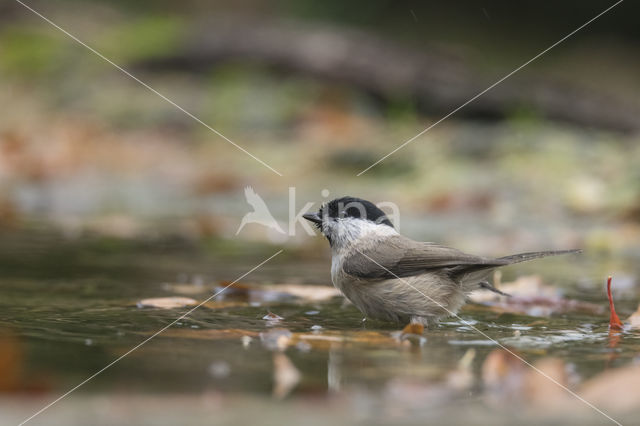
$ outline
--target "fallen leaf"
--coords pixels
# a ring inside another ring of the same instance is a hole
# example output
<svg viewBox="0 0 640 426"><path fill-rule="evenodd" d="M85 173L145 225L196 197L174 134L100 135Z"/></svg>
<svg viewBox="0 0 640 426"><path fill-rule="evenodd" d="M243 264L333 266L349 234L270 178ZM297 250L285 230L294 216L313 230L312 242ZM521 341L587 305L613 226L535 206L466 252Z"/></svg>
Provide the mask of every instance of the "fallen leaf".
<svg viewBox="0 0 640 426"><path fill-rule="evenodd" d="M516 352L510 352L504 349L496 349L487 356L482 368L482 376L488 401L498 406L502 406L506 403L515 403L531 409L538 409L542 408L557 411L566 410L575 406L574 399L565 389L569 387L569 383L566 364L562 359L547 357L530 364L525 363Z"/></svg>
<svg viewBox="0 0 640 426"><path fill-rule="evenodd" d="M543 283L541 278L536 275L519 277L515 282L500 284L500 290L508 293L512 297L505 297L488 291L477 291L470 294L470 301L489 307L493 312L523 314L531 316L548 316L552 314L577 311L598 314L604 310L601 306L591 303L564 298L558 289ZM466 309L473 309L472 306Z"/></svg>
<svg viewBox="0 0 640 426"><path fill-rule="evenodd" d="M547 357L539 360L533 364L535 369L527 369L526 373L523 379L524 383L523 389L524 393L524 399L527 403L541 408L550 409L556 411L564 409L568 404L568 399L573 398L562 386L569 387L567 369L565 362L558 358Z"/></svg>
<svg viewBox="0 0 640 426"><path fill-rule="evenodd" d="M627 321L632 329L635 330L640 329L640 305L637 310L627 319Z"/></svg>
<svg viewBox="0 0 640 426"><path fill-rule="evenodd" d="M39 371L27 371L25 359L26 353L23 343L20 338L9 330L0 329L0 394L5 392L39 394L49 392L51 387L47 375Z"/></svg>
<svg viewBox="0 0 640 426"><path fill-rule="evenodd" d="M279 284L275 285L266 285L259 287L265 290L274 292L287 294L310 301L321 301L328 300L341 294L339 290L332 286L310 285L284 284Z"/></svg>
<svg viewBox="0 0 640 426"><path fill-rule="evenodd" d="M312 349L328 350L337 346L345 346L349 347L359 345L372 345L378 347L397 347L402 343L397 339L393 338L390 334L385 334L373 331L361 330L347 332L343 331L326 330L321 332L301 333L292 333L291 345L294 346L300 342L305 342L311 345Z"/></svg>
<svg viewBox="0 0 640 426"><path fill-rule="evenodd" d="M424 326L421 324L413 323L409 323L404 327L402 331L402 335L412 334L417 335L422 335L424 331Z"/></svg>
<svg viewBox="0 0 640 426"><path fill-rule="evenodd" d="M297 347L298 343L302 346L317 350L328 350L337 346L348 347L356 346L397 347L401 346L401 342L390 334L364 330L346 331L326 330L306 332L291 332L287 329L277 328L262 332L243 329L202 329L180 328L170 328L163 332L161 336L165 337L209 340L238 339L242 342L246 342L250 338L260 338L264 345L271 350L281 350L290 347ZM147 336L150 333L139 333Z"/></svg>
<svg viewBox="0 0 640 426"><path fill-rule="evenodd" d="M285 397L296 387L300 380L301 375L299 371L285 354L281 352L275 352L273 355L273 362L274 368L273 379L274 383L273 390L273 396L279 399L283 399Z"/></svg>
<svg viewBox="0 0 640 426"><path fill-rule="evenodd" d="M244 307L248 306L247 302L240 301L226 300L212 300L208 302L205 302L202 306L206 307L210 309L220 309L240 307Z"/></svg>
<svg viewBox="0 0 640 426"><path fill-rule="evenodd" d="M195 295L204 294L209 292L209 288L201 283L197 284L183 283L163 283L163 289L169 291L180 294L185 295Z"/></svg>
<svg viewBox="0 0 640 426"><path fill-rule="evenodd" d="M608 277L607 284L607 294L609 302L610 314L610 320L609 325L610 329L615 330L623 330L623 324L616 313L612 296L611 289L612 277Z"/></svg>
<svg viewBox="0 0 640 426"><path fill-rule="evenodd" d="M334 286L312 285L283 284L263 285L254 285L242 283L238 283L228 288L221 295L221 299L239 299L251 302L263 302L286 301L294 299L302 299L306 301L315 302L328 300L341 294ZM220 290L228 285L228 282L222 282L216 289L216 291Z"/></svg>
<svg viewBox="0 0 640 426"><path fill-rule="evenodd" d="M190 298L184 297L162 297L158 298L151 298L140 300L137 304L137 308L150 308L171 309L184 307L189 306L194 306L199 303L195 300Z"/></svg>
<svg viewBox="0 0 640 426"><path fill-rule="evenodd" d="M284 318L280 316L269 311L262 319L265 320L273 322L278 322L282 320L284 320Z"/></svg>
<svg viewBox="0 0 640 426"><path fill-rule="evenodd" d="M23 369L23 359L24 355L20 343L17 338L12 335L4 332L0 337L0 392L16 390L20 389Z"/></svg>
<svg viewBox="0 0 640 426"><path fill-rule="evenodd" d="M600 408L619 411L635 410L640 404L640 394L636 391L640 386L640 366L627 366L616 369L606 371L585 382L580 388L578 394L586 400Z"/></svg>
<svg viewBox="0 0 640 426"><path fill-rule="evenodd" d="M260 333L255 331L240 329L203 329L181 328L169 328L160 335L164 337L200 339L209 340L232 339L241 339L245 340L246 337L252 338L259 337ZM151 334L149 333L140 333L143 334Z"/></svg>
<svg viewBox="0 0 640 426"><path fill-rule="evenodd" d="M401 330L403 331L390 333L395 338L401 342L408 347L411 346L422 346L427 340L423 335L424 330L424 326L421 324L414 323L410 323Z"/></svg>

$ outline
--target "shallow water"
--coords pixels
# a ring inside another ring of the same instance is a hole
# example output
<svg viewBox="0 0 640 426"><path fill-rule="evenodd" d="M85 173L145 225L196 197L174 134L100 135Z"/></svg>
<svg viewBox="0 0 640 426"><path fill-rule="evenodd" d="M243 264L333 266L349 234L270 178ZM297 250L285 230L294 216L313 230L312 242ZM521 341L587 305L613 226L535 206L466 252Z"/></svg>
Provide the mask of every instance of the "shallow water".
<svg viewBox="0 0 640 426"><path fill-rule="evenodd" d="M504 344L529 362L551 356L563 359L574 383L582 382L608 369L636 362L640 348L640 333L629 331L615 344L609 334L607 309L599 313L571 311L555 313L547 317L508 313L477 304L468 305L458 318L449 318L419 337L399 338L399 325L366 320L353 306L345 304L340 296L321 301L303 300L287 293L260 292L260 284L329 284L328 260L320 255L302 256L288 250L126 357L78 389L71 398L59 402L51 411L61 410L93 395L172 395L177 393L195 396L214 392L234 398L251 398L246 407L259 413L262 405L272 400L278 372L274 359L280 346L299 375L297 383L281 396L291 401L328 401L340 394L341 409L330 414L358 420L378 418L379 411L392 418L397 407L400 417L445 419L464 405L467 420L475 418L473 412L496 408L486 404L481 367L489 353ZM70 240L50 233L7 234L0 250L0 328L22 355L13 367L20 372L5 394L25 400L48 402L78 384L186 312L190 307L165 309L139 307L136 303L145 298L181 296L201 301L278 250L267 246L229 246L219 242L193 243L179 240L125 241L91 237ZM601 286L580 284L586 265L575 260L566 262L558 278L548 262L540 272L545 280L565 287L566 295L606 307L606 297ZM467 369L472 375L463 391L452 390L446 383L470 348L475 351ZM623 318L637 307L637 289L631 286L616 304ZM28 417L39 404L35 403L13 412L17 419ZM594 422L608 421L591 411L588 418ZM284 318L278 321L263 319L270 312ZM576 277L572 280L566 266L573 262ZM505 276L517 276L523 271L512 267ZM48 412L43 412L36 421L46 424ZM272 419L288 419L284 409Z"/></svg>

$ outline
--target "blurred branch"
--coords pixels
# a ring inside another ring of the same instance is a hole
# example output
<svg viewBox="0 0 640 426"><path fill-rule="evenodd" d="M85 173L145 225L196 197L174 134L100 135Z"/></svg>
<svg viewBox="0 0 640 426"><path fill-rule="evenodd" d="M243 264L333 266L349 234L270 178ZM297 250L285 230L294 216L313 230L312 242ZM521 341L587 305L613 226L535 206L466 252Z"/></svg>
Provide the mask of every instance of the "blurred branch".
<svg viewBox="0 0 640 426"><path fill-rule="evenodd" d="M178 52L142 62L138 66L150 71L181 70L200 72L225 62L242 60L269 65L285 71L302 74L354 86L385 100L407 97L416 100L419 106L430 113L447 113L490 85L501 75L488 79L463 62L441 53L424 49L415 49L377 37L373 34L350 29L291 22L238 19L208 20L205 25L195 26L184 45ZM461 116L500 118L522 107L528 107L549 118L586 126L626 131L640 131L640 106L629 99L621 99L579 87L571 83L515 76L484 95L460 111Z"/></svg>

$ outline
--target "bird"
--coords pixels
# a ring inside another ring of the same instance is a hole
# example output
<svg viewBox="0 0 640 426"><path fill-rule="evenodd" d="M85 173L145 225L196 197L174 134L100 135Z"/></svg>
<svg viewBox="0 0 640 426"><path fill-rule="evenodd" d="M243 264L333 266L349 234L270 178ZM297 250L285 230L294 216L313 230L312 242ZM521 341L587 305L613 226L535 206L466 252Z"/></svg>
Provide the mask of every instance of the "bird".
<svg viewBox="0 0 640 426"><path fill-rule="evenodd" d="M284 232L276 220L272 215L263 199L254 191L252 187L246 186L244 192L247 203L253 207L253 211L248 213L242 218L241 223L236 233L237 236L247 223L258 223L273 229L284 234Z"/></svg>
<svg viewBox="0 0 640 426"><path fill-rule="evenodd" d="M465 303L468 293L478 289L485 289L509 297L489 283L488 278L496 268L537 258L582 252L578 249L521 253L497 258L484 257L468 254L456 249L430 242L418 242L400 234L383 211L371 202L360 198L346 196L329 201L322 205L317 213L307 213L302 216L313 223L328 240L332 253L331 278L335 287L368 318L399 323L417 323L427 327L436 324L440 318L455 315Z"/></svg>

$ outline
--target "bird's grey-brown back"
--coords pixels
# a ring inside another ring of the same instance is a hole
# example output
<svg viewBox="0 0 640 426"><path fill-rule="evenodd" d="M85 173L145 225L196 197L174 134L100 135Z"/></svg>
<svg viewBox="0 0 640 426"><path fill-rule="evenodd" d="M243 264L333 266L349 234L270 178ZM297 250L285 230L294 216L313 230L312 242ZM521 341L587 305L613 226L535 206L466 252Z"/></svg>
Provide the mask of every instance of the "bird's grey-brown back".
<svg viewBox="0 0 640 426"><path fill-rule="evenodd" d="M401 235L396 231L384 212L368 201L352 197L344 197L324 204L318 213L305 215L307 219L315 223L330 243L332 254L331 274L333 283L346 297L368 317L399 322L413 321L428 324L440 317L455 314L465 302L466 295L473 290L483 288L500 293L487 280L493 269L510 264L547 256L577 252L579 250L552 251L525 253L499 258L488 258L467 254L458 250L432 243L418 242Z"/></svg>

